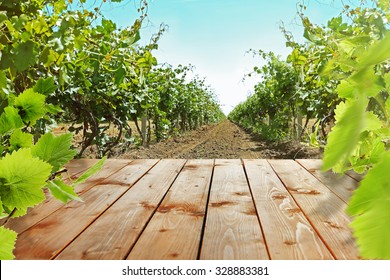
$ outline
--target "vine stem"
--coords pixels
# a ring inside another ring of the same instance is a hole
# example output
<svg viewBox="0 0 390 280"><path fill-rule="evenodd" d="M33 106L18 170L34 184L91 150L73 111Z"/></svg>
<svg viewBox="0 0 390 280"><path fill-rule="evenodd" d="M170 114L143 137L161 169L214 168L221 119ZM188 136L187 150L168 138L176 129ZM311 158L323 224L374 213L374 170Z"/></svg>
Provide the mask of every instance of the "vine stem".
<svg viewBox="0 0 390 280"><path fill-rule="evenodd" d="M6 225L15 213L17 209L16 206L12 211L6 218L2 224L0 226L2 226Z"/></svg>
<svg viewBox="0 0 390 280"><path fill-rule="evenodd" d="M58 171L54 173L50 176L49 181L52 180L58 175L62 173L64 173L68 171L67 169L63 169L63 170Z"/></svg>

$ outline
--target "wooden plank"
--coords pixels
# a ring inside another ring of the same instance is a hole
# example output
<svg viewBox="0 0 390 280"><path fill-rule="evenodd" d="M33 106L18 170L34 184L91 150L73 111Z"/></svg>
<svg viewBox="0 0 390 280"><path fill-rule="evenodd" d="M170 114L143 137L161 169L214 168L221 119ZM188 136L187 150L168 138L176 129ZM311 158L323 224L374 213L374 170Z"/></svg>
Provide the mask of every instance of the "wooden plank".
<svg viewBox="0 0 390 280"><path fill-rule="evenodd" d="M49 259L53 257L87 227L121 195L129 188L123 186L109 185L102 188L94 188L80 196L85 202L73 201L49 216L18 236L14 253L17 259Z"/></svg>
<svg viewBox="0 0 390 280"><path fill-rule="evenodd" d="M40 204L33 208L30 208L27 215L13 219L8 222L7 227L12 229L19 233L23 232L65 205L62 202L52 197L50 193L46 190L46 200ZM129 160L107 160L100 171L92 176L85 182L76 186L75 190L79 195L89 189L101 182L105 179L114 174L127 165L132 162ZM74 181L88 168L96 162L95 160L86 160L81 159L79 164L79 160L73 161L68 165L69 170L78 170L79 172L71 176ZM131 169L134 173L143 168L144 173L148 170L142 167L147 164L150 168L155 162L146 163L143 161L133 162ZM139 178L137 173L134 180ZM73 163L77 168L72 168ZM81 167L86 168L86 169L82 169Z"/></svg>
<svg viewBox="0 0 390 280"><path fill-rule="evenodd" d="M216 160L211 187L202 246L201 251L200 258L204 260L211 259L235 259L239 260L246 259L269 259L268 255L253 201L243 168L240 160Z"/></svg>
<svg viewBox="0 0 390 280"><path fill-rule="evenodd" d="M266 160L244 160L245 169L247 175L257 211L260 220L271 259L293 260L334 259L329 251L305 217L301 210L272 169Z"/></svg>
<svg viewBox="0 0 390 280"><path fill-rule="evenodd" d="M345 259L350 260L359 258L358 250L355 245L351 230L347 225L351 222L350 218L345 212L347 204L296 162L292 160L269 160L269 162L304 213L307 218L316 230L331 252L336 259Z"/></svg>
<svg viewBox="0 0 390 280"><path fill-rule="evenodd" d="M322 160L318 159L302 159L298 160L295 160L326 186L337 195L344 201L345 201L347 204L353 192L358 186L358 182L350 177L345 175L336 174L331 171L321 172Z"/></svg>
<svg viewBox="0 0 390 280"><path fill-rule="evenodd" d="M133 178L139 179L137 178L141 177L137 174L143 174L157 162L156 160L139 160L137 161L125 160L107 159L103 166L101 170L92 176L86 181L80 184L75 187L75 193L79 194L83 193L91 188L101 184L105 185L110 181L112 185L116 183L111 182L111 178L115 178L119 176L129 176L129 174L134 174Z"/></svg>
<svg viewBox="0 0 390 280"><path fill-rule="evenodd" d="M346 172L347 175L359 182L362 181L365 175L363 174L359 174L352 170L350 170Z"/></svg>
<svg viewBox="0 0 390 280"><path fill-rule="evenodd" d="M205 214L209 188L212 175L214 160L190 160L186 164L159 207L129 255L128 259L155 259L159 260L168 259L194 260L198 256L204 216Z"/></svg>
<svg viewBox="0 0 390 280"><path fill-rule="evenodd" d="M73 242L64 250L58 255L56 259L102 259L106 260L111 259L117 260L126 258L129 252L153 214L176 177L185 163L185 160L178 160L169 159L162 160L156 165L92 225L87 229ZM121 178L122 181L127 178Z"/></svg>
<svg viewBox="0 0 390 280"><path fill-rule="evenodd" d="M72 160L64 166L67 171L68 172L64 173L63 178L70 178L74 175L83 172L98 162L98 159L74 159Z"/></svg>

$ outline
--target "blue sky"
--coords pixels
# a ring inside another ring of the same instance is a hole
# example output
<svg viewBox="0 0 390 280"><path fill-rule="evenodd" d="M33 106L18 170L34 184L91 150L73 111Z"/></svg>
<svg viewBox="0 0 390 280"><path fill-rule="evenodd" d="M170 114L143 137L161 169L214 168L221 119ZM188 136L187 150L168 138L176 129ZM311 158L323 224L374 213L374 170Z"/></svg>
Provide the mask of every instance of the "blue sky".
<svg viewBox="0 0 390 280"><path fill-rule="evenodd" d="M222 105L222 109L227 115L239 102L244 101L258 80L255 78L242 82L244 75L250 72L255 65L260 66L263 61L246 53L250 49L272 51L284 57L291 51L285 47L285 40L279 29L280 23L284 23L285 27L293 33L297 40L302 41L302 31L297 14L297 3L302 1L294 0L161 0L151 0L148 13L149 17L147 24L142 31L143 40L148 41L151 35L158 30L160 23L166 23L170 29L164 34L159 43L159 49L154 54L160 63L168 63L174 66L181 64L192 64L197 68L193 71L201 77L206 77L206 80L215 91ZM308 8L306 13L314 23L326 23L328 19L339 14L341 10L341 0L304 0ZM137 1L125 0L122 4L108 3L103 7L103 14L117 23L118 27L123 27L131 25L137 15L135 9Z"/></svg>

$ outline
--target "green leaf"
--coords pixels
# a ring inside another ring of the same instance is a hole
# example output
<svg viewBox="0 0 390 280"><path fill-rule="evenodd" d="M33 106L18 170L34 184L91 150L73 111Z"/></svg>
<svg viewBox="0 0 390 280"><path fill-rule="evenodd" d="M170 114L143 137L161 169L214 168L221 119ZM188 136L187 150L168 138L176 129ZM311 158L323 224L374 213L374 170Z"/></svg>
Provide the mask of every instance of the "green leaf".
<svg viewBox="0 0 390 280"><path fill-rule="evenodd" d="M60 14L62 12L67 8L67 4L65 0L59 0L55 2L54 6L54 10L56 14Z"/></svg>
<svg viewBox="0 0 390 280"><path fill-rule="evenodd" d="M2 219L8 216L8 213L6 213L4 207L3 209L3 204L1 200L1 196L0 199L0 219Z"/></svg>
<svg viewBox="0 0 390 280"><path fill-rule="evenodd" d="M7 155L0 160L0 196L4 206L10 209L26 209L42 202L45 198L42 188L46 183L46 181L50 175L51 166L37 158L34 158L31 154L30 149L21 149L19 150Z"/></svg>
<svg viewBox="0 0 390 280"><path fill-rule="evenodd" d="M350 201L347 211L349 214L357 216L351 224L363 258L378 259L390 259L390 229L390 176L389 172L390 168L390 152L386 152L381 161L370 170L365 177L358 188L354 193Z"/></svg>
<svg viewBox="0 0 390 280"><path fill-rule="evenodd" d="M7 88L7 84L8 84L6 75L4 71L0 71L0 98L3 98L4 94L5 93Z"/></svg>
<svg viewBox="0 0 390 280"><path fill-rule="evenodd" d="M2 226L0 228L0 260L10 260L14 259L13 250L14 250L17 237L17 233L14 231L7 229Z"/></svg>
<svg viewBox="0 0 390 280"><path fill-rule="evenodd" d="M33 124L39 119L43 117L45 113L44 105L45 101L45 96L41 94L37 93L32 89L28 89L21 94L17 97L16 97L14 102L14 106L19 109L19 113L22 119L25 123L29 123Z"/></svg>
<svg viewBox="0 0 390 280"><path fill-rule="evenodd" d="M32 27L35 34L43 34L49 30L47 22L46 22L44 17L39 17L37 20L31 21Z"/></svg>
<svg viewBox="0 0 390 280"><path fill-rule="evenodd" d="M375 73L374 69L370 68L363 71L360 71L355 74L350 78L352 84L352 86L354 82L356 86L355 85L356 92L363 94L365 96L375 96L384 89L384 87L380 78Z"/></svg>
<svg viewBox="0 0 390 280"><path fill-rule="evenodd" d="M390 12L390 0L378 0L378 7L379 7L385 11L388 12Z"/></svg>
<svg viewBox="0 0 390 280"><path fill-rule="evenodd" d="M59 136L55 136L51 133L47 133L38 140L35 146L32 147L32 154L38 157L42 160L52 165L52 172L56 172L66 163L73 159L77 152L71 149L72 141L72 137L73 137L71 133L64 134Z"/></svg>
<svg viewBox="0 0 390 280"><path fill-rule="evenodd" d="M50 180L46 186L50 191L54 197L58 199L64 203L67 203L68 201L75 200L82 201L75 192L73 187L66 184L61 180L57 179L51 181Z"/></svg>
<svg viewBox="0 0 390 280"><path fill-rule="evenodd" d="M104 164L106 159L108 158L104 157L96 163L84 173L78 178L74 184L79 184L85 181L90 177L99 171L100 171Z"/></svg>
<svg viewBox="0 0 390 280"><path fill-rule="evenodd" d="M376 115L372 112L366 112L365 119L365 129L370 131L374 131L380 129L382 129L381 128L383 124L381 120L379 119L377 115Z"/></svg>
<svg viewBox="0 0 390 280"><path fill-rule="evenodd" d="M8 19L7 12L5 11L0 11L0 26L2 26L2 23L6 20Z"/></svg>
<svg viewBox="0 0 390 280"><path fill-rule="evenodd" d="M0 120L0 134L4 135L9 133L13 130L23 127L23 123L22 119L18 113L18 110L13 107L9 106L4 109L4 111L2 115L1 113Z"/></svg>
<svg viewBox="0 0 390 280"><path fill-rule="evenodd" d="M119 67L121 68L117 68L119 69L115 71L115 76L114 74L115 80L115 84L118 85L122 83L126 75L126 71L123 67Z"/></svg>
<svg viewBox="0 0 390 280"><path fill-rule="evenodd" d="M53 63L57 61L57 58L60 56L55 51L48 47L46 47L42 52L40 56L40 59L44 66L46 67L50 67Z"/></svg>
<svg viewBox="0 0 390 280"><path fill-rule="evenodd" d="M353 195L350 200L349 205L347 209L348 214L355 216L356 215L360 215L366 212L372 208L379 198L390 199L390 179L389 175L390 165L390 152L386 152L383 156L381 161L370 170L365 177L361 182L360 186L354 191Z"/></svg>
<svg viewBox="0 0 390 280"><path fill-rule="evenodd" d="M361 174L367 170L371 166L381 161L382 157L385 152L385 147L380 137L375 134L371 132L363 132L361 137L361 141L354 154L350 158L349 160L354 171Z"/></svg>
<svg viewBox="0 0 390 280"><path fill-rule="evenodd" d="M356 83L349 79L345 80L342 80L336 89L338 93L338 95L342 98L351 98L356 95L357 88L356 90L357 85Z"/></svg>
<svg viewBox="0 0 390 280"><path fill-rule="evenodd" d="M347 40L342 40L339 42L339 46L341 50L347 54L348 56L352 56L356 48L356 45L352 42L350 40L346 39Z"/></svg>
<svg viewBox="0 0 390 280"><path fill-rule="evenodd" d="M361 100L354 100L347 103L341 103L336 110L336 124L331 133L329 134L328 143L325 149L324 158L323 170L327 170L338 164L343 164L354 150L360 139L360 135L364 128L365 109L368 102Z"/></svg>
<svg viewBox="0 0 390 280"><path fill-rule="evenodd" d="M16 49L14 58L16 70L20 72L27 70L30 66L34 65L35 61L34 46L34 44L31 40L24 43L20 43Z"/></svg>
<svg viewBox="0 0 390 280"><path fill-rule="evenodd" d="M390 232L390 208L389 197L386 198L377 199L375 205L373 205L371 209L356 218L350 225L354 231L354 236L362 257L368 259L381 259L390 260L390 238L389 240Z"/></svg>
<svg viewBox="0 0 390 280"><path fill-rule="evenodd" d="M363 69L368 67L374 65L381 63L389 59L390 59L390 51L389 53L390 45L390 32L388 32L388 34L381 40L377 42L372 46L369 49L362 57L360 62L359 65L359 69Z"/></svg>
<svg viewBox="0 0 390 280"><path fill-rule="evenodd" d="M33 88L35 92L42 94L47 96L53 93L54 93L57 88L57 87L54 82L54 78L52 77L48 77L50 78L43 79L39 79L35 86Z"/></svg>
<svg viewBox="0 0 390 280"><path fill-rule="evenodd" d="M45 108L46 112L50 113L51 114L57 114L65 111L60 107L60 106L52 104L47 104Z"/></svg>
<svg viewBox="0 0 390 280"><path fill-rule="evenodd" d="M11 21L14 26L16 30L21 31L24 26L25 26L26 22L28 22L29 19L27 15L26 14L22 14L18 17L16 16L12 17Z"/></svg>
<svg viewBox="0 0 390 280"><path fill-rule="evenodd" d="M32 146L33 142L32 135L27 133L22 132L20 129L18 129L13 132L10 138L10 145L11 143L10 151L18 150L21 148L29 148Z"/></svg>

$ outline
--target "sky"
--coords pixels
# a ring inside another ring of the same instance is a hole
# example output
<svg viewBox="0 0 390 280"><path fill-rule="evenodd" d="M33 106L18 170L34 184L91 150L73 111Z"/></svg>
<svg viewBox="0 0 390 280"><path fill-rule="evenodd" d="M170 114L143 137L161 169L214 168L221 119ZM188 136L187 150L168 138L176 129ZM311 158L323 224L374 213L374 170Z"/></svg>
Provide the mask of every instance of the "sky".
<svg viewBox="0 0 390 280"><path fill-rule="evenodd" d="M249 49L272 51L284 58L289 54L290 49L285 47L285 39L279 28L282 22L286 29L292 32L297 41L303 42L303 31L297 15L297 3L301 3L303 0L155 0L150 0L148 18L141 32L142 40L147 43L152 35L157 32L161 23L167 24L169 28L159 41L159 49L153 53L160 63L168 63L173 66L190 64L195 66L194 73L205 79L207 83L213 88L222 106L222 110L227 114L239 103L245 100L252 90L254 85L259 81L260 77L249 78L243 81L244 76L252 71L253 67L262 65L262 60L248 53ZM315 23L324 24L333 17L338 15L342 9L341 0L304 0L307 5L306 15ZM118 27L131 26L137 16L136 10L137 0L126 0L119 4L107 2L102 9L103 14L117 23Z"/></svg>

